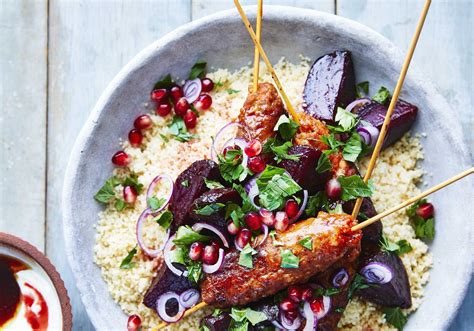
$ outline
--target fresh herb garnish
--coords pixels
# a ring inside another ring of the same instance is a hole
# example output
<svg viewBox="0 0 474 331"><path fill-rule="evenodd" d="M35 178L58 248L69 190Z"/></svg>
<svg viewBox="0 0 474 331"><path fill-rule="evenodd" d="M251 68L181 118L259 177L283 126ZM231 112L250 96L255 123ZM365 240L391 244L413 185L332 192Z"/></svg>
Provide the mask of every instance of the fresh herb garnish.
<svg viewBox="0 0 474 331"><path fill-rule="evenodd" d="M205 179L207 178L204 178L204 182L205 182L207 188L210 189L217 189L224 188L224 186L220 183L216 181Z"/></svg>
<svg viewBox="0 0 474 331"><path fill-rule="evenodd" d="M322 191L321 191L316 194L317 195L311 196L309 196L308 199L307 205L305 209L305 214L308 216L313 216L317 215L318 211L322 210L324 206L327 202L327 199Z"/></svg>
<svg viewBox="0 0 474 331"><path fill-rule="evenodd" d="M170 74L167 75L157 82L156 83L155 82L154 89L170 89L174 84L173 79L172 79Z"/></svg>
<svg viewBox="0 0 474 331"><path fill-rule="evenodd" d="M407 316L403 313L399 307L395 307L397 308L384 308L385 317L387 322L395 327L400 331L403 330L404 327L407 322Z"/></svg>
<svg viewBox="0 0 474 331"><path fill-rule="evenodd" d="M432 217L425 219L420 216L416 214L416 211L420 205L427 203L427 199L421 199L414 204L408 208L406 212L410 219L414 228L415 232L417 238L424 239L433 240L435 235L434 217Z"/></svg>
<svg viewBox="0 0 474 331"><path fill-rule="evenodd" d="M409 242L408 241L403 239L404 240L400 240L396 243L399 247L399 248L397 252L398 255L402 255L413 250L413 249Z"/></svg>
<svg viewBox="0 0 474 331"><path fill-rule="evenodd" d="M344 131L342 132L347 132L354 128L358 121L358 117L354 114L350 112L345 110L344 108L338 107L337 112L335 118L335 120Z"/></svg>
<svg viewBox="0 0 474 331"><path fill-rule="evenodd" d="M337 178L342 188L342 192L341 199L345 201L351 200L360 197L369 197L373 194L373 190L370 184L366 184L359 175L354 175L350 176L342 176Z"/></svg>
<svg viewBox="0 0 474 331"><path fill-rule="evenodd" d="M312 237L310 236L308 236L298 242L300 245L309 250L312 250L313 248Z"/></svg>
<svg viewBox="0 0 474 331"><path fill-rule="evenodd" d="M343 308L345 307L339 307L334 310L336 313L343 313L345 309Z"/></svg>
<svg viewBox="0 0 474 331"><path fill-rule="evenodd" d="M167 200L163 198L151 197L149 198L148 198L147 202L149 206L152 211L155 211L162 207L166 201Z"/></svg>
<svg viewBox="0 0 474 331"><path fill-rule="evenodd" d="M187 180L183 180L181 183L181 186L185 187L189 187L189 180L185 179Z"/></svg>
<svg viewBox="0 0 474 331"><path fill-rule="evenodd" d="M293 145L291 141L286 142L281 145L276 145L274 140L273 143L269 146L271 150L275 155L274 160L278 163L279 163L284 160L289 160L298 161L301 155L299 154L289 154L288 151Z"/></svg>
<svg viewBox="0 0 474 331"><path fill-rule="evenodd" d="M287 116L283 114L284 115L281 115L276 124L273 131L277 131L284 140L287 141L292 140L295 135L299 127L298 123L294 121Z"/></svg>
<svg viewBox="0 0 474 331"><path fill-rule="evenodd" d="M161 138L164 142L164 143L168 143L169 142L169 138L165 135L161 133L159 134Z"/></svg>
<svg viewBox="0 0 474 331"><path fill-rule="evenodd" d="M361 137L357 132L353 132L350 137L346 142L342 152L343 154L343 158L348 161L353 162L355 162L361 154L362 150L363 152Z"/></svg>
<svg viewBox="0 0 474 331"><path fill-rule="evenodd" d="M215 203L207 205L199 209L194 210L195 213L199 215L208 216L209 216L217 212L224 207L225 207L225 204L221 203Z"/></svg>
<svg viewBox="0 0 474 331"><path fill-rule="evenodd" d="M362 276L358 274L356 274L349 288L348 295L349 300L353 298L354 293L358 290L367 288L371 286L372 285L368 284Z"/></svg>
<svg viewBox="0 0 474 331"><path fill-rule="evenodd" d="M128 176L125 179L122 183L122 186L130 186L134 188L137 192L137 194L140 194L142 192L143 186L138 180L138 176L135 174L133 173Z"/></svg>
<svg viewBox="0 0 474 331"><path fill-rule="evenodd" d="M369 83L368 81L364 81L362 82L361 82L356 85L356 94L357 98L361 98L369 94Z"/></svg>
<svg viewBox="0 0 474 331"><path fill-rule="evenodd" d="M188 79L191 80L198 78L204 78L205 76L206 67L207 63L205 61L199 60L193 65L193 66L190 71L190 73Z"/></svg>
<svg viewBox="0 0 474 331"><path fill-rule="evenodd" d="M253 310L250 308L241 309L235 308L233 307L230 314L231 318L236 322L240 323L249 321L252 325L255 325L259 323L267 320L267 317L265 313L258 311Z"/></svg>
<svg viewBox="0 0 474 331"><path fill-rule="evenodd" d="M332 133L328 136L321 136L321 141L327 145L329 146L332 151L338 150L338 148L344 145L344 143L336 139L335 135Z"/></svg>
<svg viewBox="0 0 474 331"><path fill-rule="evenodd" d="M226 88L226 92L230 95L235 94L239 92L240 92L240 90L236 90L231 88L227 89Z"/></svg>
<svg viewBox="0 0 474 331"><path fill-rule="evenodd" d="M217 87L221 87L225 85L224 84L221 80L220 78L218 81L213 84Z"/></svg>
<svg viewBox="0 0 474 331"><path fill-rule="evenodd" d="M115 209L120 212L124 210L127 206L127 205L125 201L121 199L117 199L114 204Z"/></svg>
<svg viewBox="0 0 474 331"><path fill-rule="evenodd" d="M287 198L295 194L301 190L301 188L284 169L272 166L267 166L256 182L259 189L259 201L261 206L272 211L281 207Z"/></svg>
<svg viewBox="0 0 474 331"><path fill-rule="evenodd" d="M176 236L176 238L172 241L177 245L190 245L195 242L197 241L202 242L206 242L210 240L210 237L201 234L195 231L188 226L180 226L177 231Z"/></svg>
<svg viewBox="0 0 474 331"><path fill-rule="evenodd" d="M189 259L186 264L188 273L188 279L193 282L193 283L198 284L202 277L202 262L198 261L193 261Z"/></svg>
<svg viewBox="0 0 474 331"><path fill-rule="evenodd" d="M257 251L250 246L250 244L247 244L242 250L240 253L239 260L239 265L249 268L253 268L253 255L257 254Z"/></svg>
<svg viewBox="0 0 474 331"><path fill-rule="evenodd" d="M277 232L275 230L271 230L269 234L272 239L272 245L276 247L284 246L284 243L281 242L276 239Z"/></svg>
<svg viewBox="0 0 474 331"><path fill-rule="evenodd" d="M137 248L136 246L131 250L129 251L127 255L122 261L120 265L120 269L130 269L134 267L135 265L134 261L133 263L132 261L137 252Z"/></svg>
<svg viewBox="0 0 474 331"><path fill-rule="evenodd" d="M316 169L316 171L320 174L325 173L323 172L329 171L332 167L332 165L326 151L325 151L320 155Z"/></svg>
<svg viewBox="0 0 474 331"><path fill-rule="evenodd" d="M174 116L172 122L168 127L170 133L173 137L176 140L180 142L187 142L193 139L198 137L194 134L190 134L187 130L186 126L185 126L183 118L179 116Z"/></svg>
<svg viewBox="0 0 474 331"><path fill-rule="evenodd" d="M313 291L313 295L316 297L323 296L332 296L337 294L340 293L341 290L336 288L328 288L318 287Z"/></svg>
<svg viewBox="0 0 474 331"><path fill-rule="evenodd" d="M226 181L231 182L236 180L243 181L246 177L248 173L245 167L241 164L242 156L243 151L239 149L234 149L236 150L231 150L227 151L225 155L218 155L219 165L220 172L222 176Z"/></svg>
<svg viewBox="0 0 474 331"><path fill-rule="evenodd" d="M299 266L299 258L295 255L293 254L291 250L287 249L284 249L280 251L281 261L280 267L285 268L298 268Z"/></svg>
<svg viewBox="0 0 474 331"><path fill-rule="evenodd" d="M344 212L342 206L342 204L338 203L334 204L331 204L327 206L326 207L327 212L330 214L343 214Z"/></svg>
<svg viewBox="0 0 474 331"><path fill-rule="evenodd" d="M389 90L386 87L382 86L381 86L377 93L371 99L382 104L385 104L388 99L389 99L391 95Z"/></svg>
<svg viewBox="0 0 474 331"><path fill-rule="evenodd" d="M120 184L120 183L119 179L115 176L113 176L106 180L106 181L99 191L95 194L94 199L99 202L102 203L106 203L110 202L111 199L115 197L115 192L114 188Z"/></svg>
<svg viewBox="0 0 474 331"><path fill-rule="evenodd" d="M158 216L155 219L156 222L165 229L168 229L170 226L173 220L173 215L170 211L166 210Z"/></svg>
<svg viewBox="0 0 474 331"><path fill-rule="evenodd" d="M384 234L382 234L381 241L381 246L383 250L390 252L394 252L399 255L399 256L411 251L413 249L409 242L406 240L399 240L399 241L395 243L390 241Z"/></svg>

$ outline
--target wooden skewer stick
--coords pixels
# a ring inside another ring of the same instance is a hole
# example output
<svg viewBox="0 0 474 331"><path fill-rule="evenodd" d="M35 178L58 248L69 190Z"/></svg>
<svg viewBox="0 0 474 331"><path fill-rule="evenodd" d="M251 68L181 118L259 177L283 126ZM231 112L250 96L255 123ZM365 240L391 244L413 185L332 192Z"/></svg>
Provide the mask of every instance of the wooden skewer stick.
<svg viewBox="0 0 474 331"><path fill-rule="evenodd" d="M459 180L465 177L474 173L474 167L469 169L425 191L407 200L402 203L379 214L351 228L352 231L356 231L362 229L367 226L401 209L406 207L431 194Z"/></svg>
<svg viewBox="0 0 474 331"><path fill-rule="evenodd" d="M259 51L257 47L255 46L254 52L253 85L253 91L257 93L259 76L260 58ZM256 23L256 34L257 40L260 44L261 40L261 27L262 23L263 7L263 0L258 0L258 5Z"/></svg>
<svg viewBox="0 0 474 331"><path fill-rule="evenodd" d="M186 310L183 317L186 317L201 309L202 309L208 305L203 301L198 304ZM162 322L155 328L151 330L154 331L162 329L167 326L168 326L168 323L164 322Z"/></svg>
<svg viewBox="0 0 474 331"><path fill-rule="evenodd" d="M391 118L408 70L414 52L430 6L432 0L426 0L412 40L407 54L405 58L401 72L398 80L390 103L381 129L365 175L364 178L364 182L367 183L371 176L387 133ZM352 214L353 219L357 218L363 199L361 198L357 198Z"/></svg>
<svg viewBox="0 0 474 331"><path fill-rule="evenodd" d="M300 124L299 117L297 113L293 107L288 97L283 88L281 83L274 70L265 52L257 38L253 29L238 0L234 0L234 3L252 39L267 67L277 87L288 110L294 121Z"/></svg>

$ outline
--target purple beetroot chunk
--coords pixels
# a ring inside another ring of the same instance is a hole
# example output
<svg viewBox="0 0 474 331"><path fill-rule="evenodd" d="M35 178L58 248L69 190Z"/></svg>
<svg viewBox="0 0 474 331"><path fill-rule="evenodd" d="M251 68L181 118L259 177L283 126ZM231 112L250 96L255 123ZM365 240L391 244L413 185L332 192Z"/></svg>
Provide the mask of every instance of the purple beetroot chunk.
<svg viewBox="0 0 474 331"><path fill-rule="evenodd" d="M175 185L175 189L171 206L171 211L173 215L173 222L171 226L172 233L180 226L185 223L189 218L188 214L193 208L193 201L208 190L204 181L205 177L207 179L220 181L221 179L219 167L216 163L210 160L200 160L194 162L178 176Z"/></svg>
<svg viewBox="0 0 474 331"><path fill-rule="evenodd" d="M386 147L392 144L402 137L412 126L416 119L418 111L417 107L403 100L398 100L391 117L391 121L388 130L383 146ZM368 122L380 130L388 110L385 106L377 102L373 101L366 104L359 109L358 112L360 119Z"/></svg>
<svg viewBox="0 0 474 331"><path fill-rule="evenodd" d="M224 219L226 209L225 207L210 215L202 215L196 212L208 205L219 203L225 204L229 202L232 202L236 204L241 204L242 199L239 193L235 190L231 188L219 188L217 189L212 189L204 193L194 201L192 210L190 213L190 218L197 222L207 221L214 222L218 222L222 219Z"/></svg>
<svg viewBox="0 0 474 331"><path fill-rule="evenodd" d="M357 294L367 301L386 307L393 307L408 308L412 306L411 297L410 286L406 270L399 256L394 252L381 251L378 254L362 260L360 264L362 268L369 263L376 262L386 265L391 269L393 276L392 280L385 284L379 284L358 290Z"/></svg>
<svg viewBox="0 0 474 331"><path fill-rule="evenodd" d="M214 314L207 315L203 320L202 323L205 326L211 331L219 331L228 330L230 326L231 320L232 320L230 314L224 311L219 314L214 316Z"/></svg>
<svg viewBox="0 0 474 331"><path fill-rule="evenodd" d="M288 154L293 155L301 155L297 161L291 160L283 160L280 166L284 168L291 176L302 188L307 190L312 194L323 189L326 182L330 177L330 172L319 174L316 169L321 152L320 150L307 146L298 145L289 147Z"/></svg>
<svg viewBox="0 0 474 331"><path fill-rule="evenodd" d="M317 119L333 122L337 111L337 107L345 107L356 98L355 77L353 65L350 52L346 51L335 51L335 52L325 55L316 60L309 72L305 85L303 95L305 106L304 108L306 112Z"/></svg>

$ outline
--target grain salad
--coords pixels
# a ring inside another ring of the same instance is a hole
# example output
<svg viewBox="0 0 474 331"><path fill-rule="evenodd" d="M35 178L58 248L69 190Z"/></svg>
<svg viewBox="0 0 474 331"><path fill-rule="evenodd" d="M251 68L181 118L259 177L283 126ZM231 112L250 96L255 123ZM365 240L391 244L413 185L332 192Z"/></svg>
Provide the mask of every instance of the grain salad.
<svg viewBox="0 0 474 331"><path fill-rule="evenodd" d="M144 104L144 111L149 112L153 123L151 128L143 131L143 138L138 149L127 141L122 142L123 151L133 160L127 167L116 168L113 173L120 179L134 173L137 181L145 187L132 207L117 209L117 205L109 204L98 216L96 244L94 250L96 264L100 267L103 278L113 299L127 315L136 314L141 317L142 328L147 330L158 325L161 321L155 312L143 304L143 297L151 282L162 257L151 259L138 248L127 268L120 267L128 253L137 247L136 230L137 219L147 206L146 188L157 174L166 173L174 179L194 161L210 158L210 151L215 133L226 124L236 119L246 99L252 76L252 68L247 66L232 72L226 69L215 69L206 75L216 84L212 92L212 107L208 110L200 112L196 128L189 131L197 136L189 141L182 142L165 136L172 117L156 115L151 104ZM382 152L372 177L376 187L372 198L376 209L380 212L400 203L420 192L417 185L422 183L423 170L416 163L424 157L419 137L406 134L401 139ZM405 210L401 210L383 219L385 237L392 242L406 241L412 249L401 256L409 278L412 298L412 308L402 310L406 313L414 312L422 303L424 286L428 281L432 260L427 244L418 238ZM338 325L342 330L358 330L366 328L373 330L396 330L393 326L386 323L385 313L375 305L354 297L347 306ZM303 88L311 66L309 59L302 57L296 65L282 58L274 67L293 105L302 112ZM145 224L145 241L156 248L165 244L166 230L150 221ZM171 330L197 330L204 315L213 309L204 309L167 328ZM260 81L270 82L272 78L262 65ZM362 175L368 164L368 156L358 162ZM123 185L116 185L113 189L120 195L123 189Z"/></svg>

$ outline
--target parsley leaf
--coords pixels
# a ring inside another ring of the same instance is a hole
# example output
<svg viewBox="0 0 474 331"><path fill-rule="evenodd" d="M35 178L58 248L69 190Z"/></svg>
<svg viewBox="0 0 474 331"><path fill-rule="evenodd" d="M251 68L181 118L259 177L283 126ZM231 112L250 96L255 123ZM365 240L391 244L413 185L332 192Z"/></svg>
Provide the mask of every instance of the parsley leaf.
<svg viewBox="0 0 474 331"><path fill-rule="evenodd" d="M125 186L129 186L134 187L138 194L139 194L142 192L143 186L138 180L138 176L135 174L133 173L126 177L122 184L125 188Z"/></svg>
<svg viewBox="0 0 474 331"><path fill-rule="evenodd" d="M151 197L152 198L148 198L147 202L152 211L155 211L162 207L163 205L166 201L167 200L163 198Z"/></svg>
<svg viewBox="0 0 474 331"><path fill-rule="evenodd" d="M287 141L292 140L295 135L299 127L298 123L294 121L284 114L282 115L281 115L276 124L274 128L274 131L278 131L278 132L283 139Z"/></svg>
<svg viewBox="0 0 474 331"><path fill-rule="evenodd" d="M300 245L309 250L312 250L313 248L312 237L310 236L308 236L298 242Z"/></svg>
<svg viewBox="0 0 474 331"><path fill-rule="evenodd" d="M432 217L425 220L423 218L416 214L416 211L420 205L427 203L427 199L421 199L407 209L406 212L410 219L414 228L415 232L417 238L424 239L433 240L435 235L434 217Z"/></svg>
<svg viewBox="0 0 474 331"><path fill-rule="evenodd" d="M357 98L361 98L369 94L369 83L368 81L364 81L359 83L356 85L356 92Z"/></svg>
<svg viewBox="0 0 474 331"><path fill-rule="evenodd" d="M344 108L338 107L337 112L335 117L335 121L340 125L345 132L349 131L357 124L358 120L357 116L354 114L350 112L345 110Z"/></svg>
<svg viewBox="0 0 474 331"><path fill-rule="evenodd" d="M204 78L205 76L205 72L207 63L205 61L199 60L192 66L188 79L191 80L198 78Z"/></svg>
<svg viewBox="0 0 474 331"><path fill-rule="evenodd" d="M181 186L185 187L189 187L189 180L185 179L187 180L185 180L181 182Z"/></svg>
<svg viewBox="0 0 474 331"><path fill-rule="evenodd" d="M344 143L336 139L335 135L332 133L328 136L321 136L321 141L330 147L331 150L337 150L339 147L344 145Z"/></svg>
<svg viewBox="0 0 474 331"><path fill-rule="evenodd" d="M345 144L344 148L343 149L343 158L348 161L353 162L355 162L361 153L363 149L362 148L362 144L360 135L356 132L353 132L350 137Z"/></svg>
<svg viewBox="0 0 474 331"><path fill-rule="evenodd" d="M177 231L176 236L176 238L172 241L177 245L189 245L197 241L204 242L210 241L210 237L201 234L191 229L191 227L187 226L180 226Z"/></svg>
<svg viewBox="0 0 474 331"><path fill-rule="evenodd" d="M209 216L217 212L224 207L225 207L225 204L221 203L215 203L207 205L199 209L194 210L195 213L199 215L208 216Z"/></svg>
<svg viewBox="0 0 474 331"><path fill-rule="evenodd" d="M171 124L168 126L170 134L172 135L174 139L180 142L187 142L197 137L197 135L191 134L188 132L186 126L185 126L183 118L178 116L174 116Z"/></svg>
<svg viewBox="0 0 474 331"><path fill-rule="evenodd" d="M249 268L253 268L253 260L252 256L258 253L257 252L257 251L253 249L250 245L251 244L247 244L242 250L240 253L239 260L239 265Z"/></svg>
<svg viewBox="0 0 474 331"><path fill-rule="evenodd" d="M392 242L383 234L382 234L380 243L382 249L388 252L396 252L398 251L400 247L399 248L398 244Z"/></svg>
<svg viewBox="0 0 474 331"><path fill-rule="evenodd" d="M256 181L259 189L259 197L260 205L269 210L275 210L281 207L285 201L285 199L293 195L301 190L301 187L286 173L284 169L272 166L267 166Z"/></svg>
<svg viewBox="0 0 474 331"><path fill-rule="evenodd" d="M320 174L325 173L323 172L329 171L332 167L332 165L326 152L326 151L320 155L316 169L316 171Z"/></svg>
<svg viewBox="0 0 474 331"><path fill-rule="evenodd" d="M403 239L404 240L400 240L396 243L399 247L399 248L397 252L398 255L402 255L413 250L413 249L409 242L408 241Z"/></svg>
<svg viewBox="0 0 474 331"><path fill-rule="evenodd" d="M342 176L337 178L342 188L342 192L341 199L345 201L351 200L360 197L370 197L373 192L371 186L365 183L359 175L355 175L351 176Z"/></svg>
<svg viewBox="0 0 474 331"><path fill-rule="evenodd" d="M385 308L384 311L386 319L387 322L395 327L400 331L403 330L404 326L407 322L407 316L403 314L403 313L399 307L395 307L397 308Z"/></svg>
<svg viewBox="0 0 474 331"><path fill-rule="evenodd" d="M137 246L136 246L131 250L129 251L127 255L122 261L120 265L120 269L130 269L134 267L135 265L136 264L132 262L134 256L136 255L137 251Z"/></svg>
<svg viewBox="0 0 474 331"><path fill-rule="evenodd" d="M125 201L121 199L117 199L115 202L114 207L115 205L116 210L120 212L124 210L127 206L126 202Z"/></svg>
<svg viewBox="0 0 474 331"><path fill-rule="evenodd" d="M165 229L168 229L170 226L173 220L173 215L170 211L166 210L157 217L155 219L156 222Z"/></svg>
<svg viewBox="0 0 474 331"><path fill-rule="evenodd" d="M371 285L367 283L363 277L361 275L357 274L356 274L349 288L348 295L349 300L352 299L353 295L356 291L360 289L364 289L370 287Z"/></svg>
<svg viewBox="0 0 474 331"><path fill-rule="evenodd" d="M301 155L302 154L288 154L288 151L293 145L291 141L288 141L281 145L270 144L270 149L274 152L275 156L274 160L278 163L279 163L284 160L289 160L298 161Z"/></svg>
<svg viewBox="0 0 474 331"><path fill-rule="evenodd" d="M115 192L114 188L120 184L120 183L119 179L115 176L113 176L106 180L106 181L99 191L95 194L94 199L99 202L104 204L110 202L111 199L115 197Z"/></svg>
<svg viewBox="0 0 474 331"><path fill-rule="evenodd" d="M198 284L202 277L202 262L198 261L189 261L189 263L187 263L188 279L193 282L193 283Z"/></svg>
<svg viewBox="0 0 474 331"><path fill-rule="evenodd" d="M313 294L315 297L324 296L332 296L340 293L341 291L340 289L334 288L328 288L326 289L322 287L318 287L314 290Z"/></svg>
<svg viewBox="0 0 474 331"><path fill-rule="evenodd" d="M155 84L153 89L167 89L171 88L174 84L170 74L167 75L157 82Z"/></svg>
<svg viewBox="0 0 474 331"><path fill-rule="evenodd" d="M258 311L252 310L251 308L239 309L233 307L230 314L231 318L236 322L245 322L247 321L254 325L267 320L267 317L265 313Z"/></svg>
<svg viewBox="0 0 474 331"><path fill-rule="evenodd" d="M283 268L298 268L299 266L299 258L295 255L293 254L291 250L287 249L283 249L280 253L281 258L282 258L280 266Z"/></svg>
<svg viewBox="0 0 474 331"><path fill-rule="evenodd" d="M207 188L210 189L215 189L224 188L224 186L220 183L216 181L205 179L207 178L204 178L204 182L205 182Z"/></svg>
<svg viewBox="0 0 474 331"><path fill-rule="evenodd" d="M239 90L237 90L230 88L225 91L230 95L235 94L241 91Z"/></svg>
<svg viewBox="0 0 474 331"><path fill-rule="evenodd" d="M382 104L385 104L388 99L389 99L391 95L389 90L386 87L382 86L381 86L377 93L371 99Z"/></svg>

